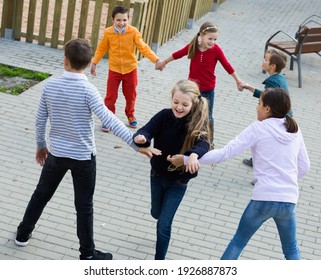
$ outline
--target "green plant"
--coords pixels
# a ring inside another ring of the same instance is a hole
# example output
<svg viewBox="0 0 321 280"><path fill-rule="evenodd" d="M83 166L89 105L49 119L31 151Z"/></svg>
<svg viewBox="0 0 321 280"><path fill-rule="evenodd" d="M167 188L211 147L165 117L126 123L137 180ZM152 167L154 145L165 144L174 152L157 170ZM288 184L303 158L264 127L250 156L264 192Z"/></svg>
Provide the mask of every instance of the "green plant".
<svg viewBox="0 0 321 280"><path fill-rule="evenodd" d="M39 82L51 76L49 74L36 71L29 70L27 69L14 67L2 64L0 64L0 91L2 92L9 93L13 95L18 95ZM19 77L22 79L16 79L13 81L13 77Z"/></svg>

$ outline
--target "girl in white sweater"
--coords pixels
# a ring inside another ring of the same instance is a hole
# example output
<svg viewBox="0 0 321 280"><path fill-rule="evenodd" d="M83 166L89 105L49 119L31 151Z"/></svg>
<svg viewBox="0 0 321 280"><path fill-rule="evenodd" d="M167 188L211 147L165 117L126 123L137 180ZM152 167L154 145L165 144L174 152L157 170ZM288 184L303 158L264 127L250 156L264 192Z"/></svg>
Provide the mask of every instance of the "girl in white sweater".
<svg viewBox="0 0 321 280"><path fill-rule="evenodd" d="M196 172L199 168L201 163L208 164L216 164L227 160L241 153L250 148L253 156L253 170L255 183L251 199L242 216L236 233L220 259L237 259L251 238L264 222L271 218L275 220L280 237L283 252L287 260L301 259L296 238L296 205L299 196L298 179L302 178L308 171L310 167L310 162L300 129L294 119L287 114L291 109L290 97L283 88L275 88L263 91L259 99L257 110L257 120L251 124L224 147L207 153L196 163L186 165L186 172ZM168 160L177 166L187 163L188 157L180 155L168 156Z"/></svg>

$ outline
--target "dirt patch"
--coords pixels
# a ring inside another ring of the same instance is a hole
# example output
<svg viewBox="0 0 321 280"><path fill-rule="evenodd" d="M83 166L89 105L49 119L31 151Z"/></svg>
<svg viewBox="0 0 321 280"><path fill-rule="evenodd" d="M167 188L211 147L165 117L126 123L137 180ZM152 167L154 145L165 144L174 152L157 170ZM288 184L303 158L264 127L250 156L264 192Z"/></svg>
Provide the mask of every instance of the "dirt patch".
<svg viewBox="0 0 321 280"><path fill-rule="evenodd" d="M14 77L6 77L0 76L0 91L6 93L8 93L14 95L18 95L33 86L39 83L41 81L32 79L28 79L21 77L16 76Z"/></svg>
<svg viewBox="0 0 321 280"><path fill-rule="evenodd" d="M15 87L21 85L28 85L30 84L32 86L38 83L39 83L39 81L28 79L27 79L20 77L0 77L0 82L1 86L3 86L7 88Z"/></svg>

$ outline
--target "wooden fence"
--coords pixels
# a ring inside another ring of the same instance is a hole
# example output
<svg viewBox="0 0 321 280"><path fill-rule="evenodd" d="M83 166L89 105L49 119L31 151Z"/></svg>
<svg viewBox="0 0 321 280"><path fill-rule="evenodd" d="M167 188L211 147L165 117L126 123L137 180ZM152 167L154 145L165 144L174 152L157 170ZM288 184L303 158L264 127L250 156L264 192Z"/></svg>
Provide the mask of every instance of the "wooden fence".
<svg viewBox="0 0 321 280"><path fill-rule="evenodd" d="M0 0L0 14L1 18L0 37L16 40L24 40L30 43L36 43L40 45L45 45L55 48L61 47L70 39L79 37L88 39L95 50L100 39L102 38L104 29L112 24L111 13L113 9L116 5L122 5L130 9L130 20L132 25L138 28L142 34L145 42L152 46L154 51L186 27L192 28L193 22L212 10L219 2L219 0Z"/></svg>

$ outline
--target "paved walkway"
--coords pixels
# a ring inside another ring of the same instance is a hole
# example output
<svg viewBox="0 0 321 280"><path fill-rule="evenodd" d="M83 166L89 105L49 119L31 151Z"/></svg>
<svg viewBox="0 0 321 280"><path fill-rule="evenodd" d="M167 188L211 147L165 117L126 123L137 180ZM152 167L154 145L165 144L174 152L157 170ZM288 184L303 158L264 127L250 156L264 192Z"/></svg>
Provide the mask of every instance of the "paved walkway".
<svg viewBox="0 0 321 280"><path fill-rule="evenodd" d="M16 228L21 219L26 206L38 180L41 169L35 162L34 120L43 82L18 97L0 93L0 259L77 259L79 254L76 233L71 175L66 176L54 197L47 205L27 248L18 248L14 243ZM136 259L153 259L155 243L155 222L149 214L150 201L149 184L149 160L142 155L134 152L113 135L101 133L97 119L96 139L98 150L97 186L95 196L95 240L98 249L111 251L117 260ZM247 152L225 163L213 167L203 166L199 176L193 180L175 218L171 243L168 253L168 259L219 259L234 232L251 193L252 170L241 163L243 158L249 156ZM192 29L183 31L159 49L158 54L164 58L190 41L204 21L212 21L221 27L221 35L218 42L242 79L257 86L266 78L260 70L265 40L279 28L293 34L301 22L320 8L320 0L301 1L255 0L244 1L227 0L214 12L208 14L196 22ZM315 55L305 55L302 62L303 88L297 88L297 66L293 72L287 67L284 72L288 79L295 117L302 129L311 160L311 171L300 183L301 196L298 205L298 239L303 259L321 259L321 233L320 224L321 194L320 190L321 172L320 140L321 136L321 77L320 58ZM248 92L237 92L233 79L218 65L217 70L218 80L215 103L215 128L216 146L221 147L256 118L256 99ZM141 125L157 112L170 104L170 91L176 81L187 77L189 61L184 59L170 63L163 72L156 72L152 63L144 58L139 64L139 81L136 117ZM8 64L58 75L62 73L63 51L32 44L0 39L0 63ZM253 237L239 259L254 259L258 260L283 259L277 232L273 221L268 221ZM98 77L90 78L104 97L107 71L106 61L102 61L98 67ZM117 116L124 120L124 98L120 96L117 105Z"/></svg>

